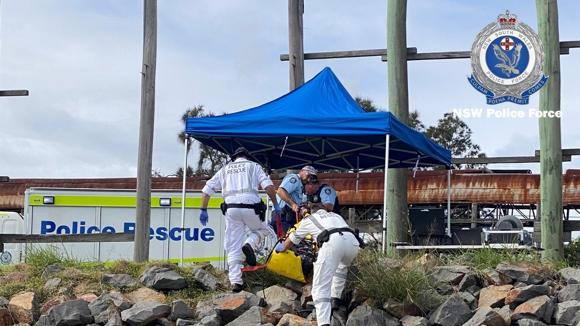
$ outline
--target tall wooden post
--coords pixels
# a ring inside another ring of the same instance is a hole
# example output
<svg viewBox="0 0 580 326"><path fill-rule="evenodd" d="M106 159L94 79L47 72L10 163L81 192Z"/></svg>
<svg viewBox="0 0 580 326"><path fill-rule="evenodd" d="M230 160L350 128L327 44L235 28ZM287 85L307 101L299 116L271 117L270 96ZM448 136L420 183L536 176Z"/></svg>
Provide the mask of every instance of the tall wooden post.
<svg viewBox="0 0 580 326"><path fill-rule="evenodd" d="M408 124L408 89L407 66L406 21L406 14L407 0L388 0L387 15L387 52L388 74L388 99L389 111L402 121ZM407 173L407 169L388 169L387 202L387 251L391 249L391 242L407 241L408 237Z"/></svg>
<svg viewBox="0 0 580 326"><path fill-rule="evenodd" d="M549 260L563 259L563 232L562 209L562 160L560 119L556 117L539 118L540 146L540 164L541 226L542 258ZM540 92L540 105L539 110L543 112L550 111L560 111L560 51L557 0L536 0L538 25L538 32L543 44L545 56L544 65L544 74L550 77L547 84Z"/></svg>
<svg viewBox="0 0 580 326"><path fill-rule="evenodd" d="M134 255L134 261L139 262L147 261L149 257L149 237L151 206L151 177L154 123L155 101L155 81L156 63L157 31L157 0L144 0L144 29L142 79L139 144L137 180L137 200Z"/></svg>
<svg viewBox="0 0 580 326"><path fill-rule="evenodd" d="M288 0L288 15L289 37L289 87L291 91L304 84L304 60L303 37L303 24L304 2L303 0Z"/></svg>

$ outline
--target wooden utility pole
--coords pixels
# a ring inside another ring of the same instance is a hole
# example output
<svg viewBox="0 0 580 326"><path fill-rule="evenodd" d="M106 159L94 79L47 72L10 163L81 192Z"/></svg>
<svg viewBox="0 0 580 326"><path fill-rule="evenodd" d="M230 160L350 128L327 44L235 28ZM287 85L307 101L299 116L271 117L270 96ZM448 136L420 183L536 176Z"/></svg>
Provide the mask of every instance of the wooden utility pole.
<svg viewBox="0 0 580 326"><path fill-rule="evenodd" d="M548 260L558 260L563 258L562 168L561 131L560 118L554 117L539 118L540 148L540 167L541 233L542 257ZM557 0L536 0L538 25L538 32L544 48L544 74L549 77L547 84L540 92L540 105L539 110L543 112L550 111L560 111L560 51Z"/></svg>
<svg viewBox="0 0 580 326"><path fill-rule="evenodd" d="M151 209L151 182L152 160L155 102L155 83L156 61L157 33L157 0L144 0L144 28L141 103L139 138L138 169L137 174L137 201L134 254L134 261L139 262L147 261L149 257L149 236Z"/></svg>
<svg viewBox="0 0 580 326"><path fill-rule="evenodd" d="M304 60L303 37L303 24L304 2L303 0L288 0L288 15L289 37L289 87L291 91L304 84Z"/></svg>
<svg viewBox="0 0 580 326"><path fill-rule="evenodd" d="M388 0L387 15L387 47L388 69L388 101L389 111L402 122L408 124L408 88L407 65L406 20L407 0ZM407 169L387 169L388 178L387 193L387 250L389 251L393 242L408 241L408 216L407 193Z"/></svg>

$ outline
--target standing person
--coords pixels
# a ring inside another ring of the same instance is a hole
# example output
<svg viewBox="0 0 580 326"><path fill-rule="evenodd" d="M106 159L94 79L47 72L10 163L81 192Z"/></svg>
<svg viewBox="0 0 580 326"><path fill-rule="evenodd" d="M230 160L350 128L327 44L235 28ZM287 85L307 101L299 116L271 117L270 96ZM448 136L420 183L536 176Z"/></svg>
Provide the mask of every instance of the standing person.
<svg viewBox="0 0 580 326"><path fill-rule="evenodd" d="M304 187L304 191L307 196L307 202L312 203L321 203L326 211L335 213L340 214L340 209L338 199L335 189L331 186L327 184L320 184L317 176L313 175L308 177L307 181Z"/></svg>
<svg viewBox="0 0 580 326"><path fill-rule="evenodd" d="M330 325L331 319L332 303L339 302L346 283L348 268L358 253L362 242L348 226L341 216L332 212L328 212L318 203L314 203L309 205L311 213L303 207L301 212L304 217L295 231L289 235L287 239L276 246L275 251L280 252L285 251L293 244L299 244L309 233L316 238L319 249L317 259L314 265L312 288L312 294L316 310L317 323L321 326Z"/></svg>
<svg viewBox="0 0 580 326"><path fill-rule="evenodd" d="M259 164L249 160L251 156L246 148L240 146L231 156L232 161L217 172L211 179L207 181L203 189L200 217L201 224L205 226L208 220L207 206L211 195L221 190L224 201L222 205L222 211L225 216L226 225L224 245L227 255L227 260L229 268L228 276L234 292L240 292L243 287L242 274L241 269L245 258L246 263L251 266L256 266L255 249L269 232L268 227L262 223L265 216L266 206L261 200L258 194L258 187L264 189L274 204L274 210L279 213L280 209L276 197L276 192L271 180ZM252 231L249 237L245 239L246 226Z"/></svg>
<svg viewBox="0 0 580 326"><path fill-rule="evenodd" d="M304 185L307 179L311 175L317 176L317 172L315 168L311 166L304 166L297 175L294 173L286 175L282 181L277 191L278 202L280 203L283 232L285 234L289 228L293 226L296 222L296 216L299 212L299 208L303 201L302 197L304 190ZM273 217L270 224L274 230L277 230L276 222Z"/></svg>

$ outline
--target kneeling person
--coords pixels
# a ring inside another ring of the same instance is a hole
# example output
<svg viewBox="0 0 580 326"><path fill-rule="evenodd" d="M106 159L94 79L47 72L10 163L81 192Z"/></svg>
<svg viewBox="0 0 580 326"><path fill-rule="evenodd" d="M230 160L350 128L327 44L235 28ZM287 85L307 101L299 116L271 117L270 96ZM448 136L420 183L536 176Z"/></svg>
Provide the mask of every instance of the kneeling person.
<svg viewBox="0 0 580 326"><path fill-rule="evenodd" d="M342 217L335 213L326 211L321 204L311 204L310 212L303 208L301 213L304 217L297 229L284 242L277 245L276 252L286 251L292 244L297 244L310 233L317 239L319 249L318 256L314 266L314 271L312 287L312 294L315 306L318 325L330 325L331 313L331 301L340 299L345 286L349 267L357 255L362 244L352 229L350 229Z"/></svg>

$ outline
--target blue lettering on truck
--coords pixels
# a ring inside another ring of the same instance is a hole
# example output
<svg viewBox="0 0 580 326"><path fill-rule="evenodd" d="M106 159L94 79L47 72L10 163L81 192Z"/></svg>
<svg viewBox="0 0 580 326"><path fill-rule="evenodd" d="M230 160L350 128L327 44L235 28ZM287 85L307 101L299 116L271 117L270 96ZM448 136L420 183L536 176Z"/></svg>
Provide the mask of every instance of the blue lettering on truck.
<svg viewBox="0 0 580 326"><path fill-rule="evenodd" d="M183 238L187 241L197 241L201 240L207 242L212 241L215 237L215 231L211 228L184 228L183 230L179 227L169 228L162 226L155 228L150 227L150 239L154 239L162 241L168 240L179 241ZM61 225L57 225L54 221L46 220L40 221L40 234L80 234L103 233L116 233L116 229L112 226L106 226L101 229L95 225L87 226L85 221L74 221L69 225L65 224ZM123 233L135 233L135 222L123 222Z"/></svg>

